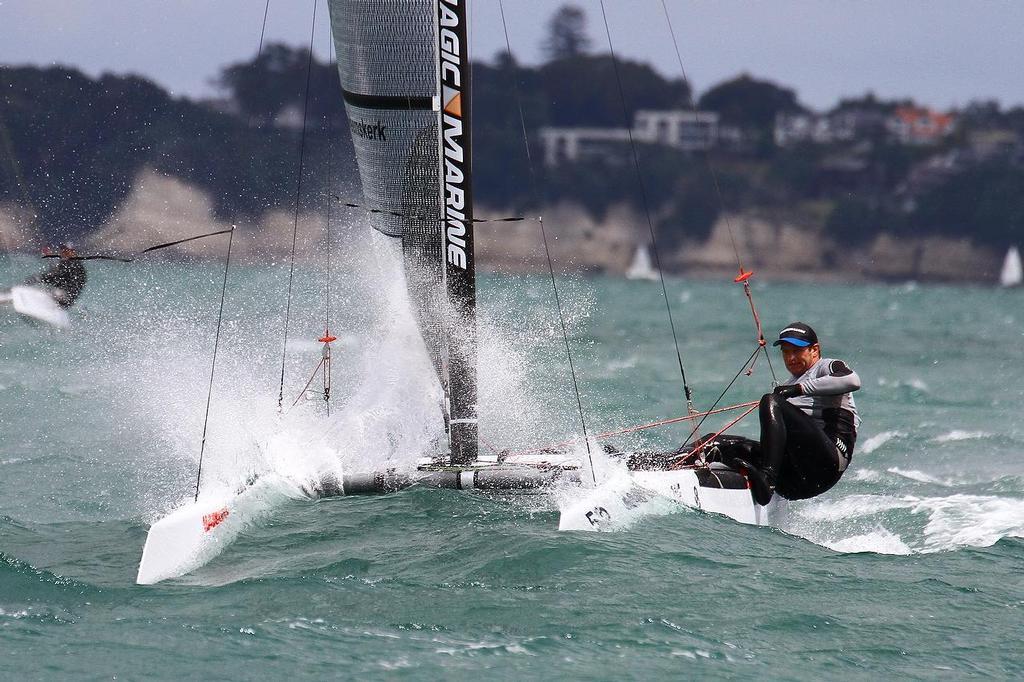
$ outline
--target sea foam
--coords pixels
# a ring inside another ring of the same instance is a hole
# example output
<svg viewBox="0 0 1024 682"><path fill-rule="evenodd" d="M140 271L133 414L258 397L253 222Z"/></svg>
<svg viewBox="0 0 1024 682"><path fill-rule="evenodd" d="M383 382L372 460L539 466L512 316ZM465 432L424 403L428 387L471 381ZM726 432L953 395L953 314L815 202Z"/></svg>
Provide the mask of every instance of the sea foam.
<svg viewBox="0 0 1024 682"><path fill-rule="evenodd" d="M938 443L945 443L981 439L991 437L992 434L982 431L953 430L933 438L932 441Z"/></svg>
<svg viewBox="0 0 1024 682"><path fill-rule="evenodd" d="M901 438L907 435L900 431L893 430L879 433L867 439L858 449L864 454L869 454L875 451L890 441L896 438Z"/></svg>

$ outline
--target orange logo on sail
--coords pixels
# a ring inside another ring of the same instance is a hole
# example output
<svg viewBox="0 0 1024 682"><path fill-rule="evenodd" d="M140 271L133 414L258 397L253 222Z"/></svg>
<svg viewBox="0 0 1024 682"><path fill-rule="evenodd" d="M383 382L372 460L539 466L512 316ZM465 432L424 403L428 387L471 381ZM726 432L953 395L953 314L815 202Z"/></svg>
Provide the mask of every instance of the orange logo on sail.
<svg viewBox="0 0 1024 682"><path fill-rule="evenodd" d="M444 105L444 112L461 118L462 114L461 109L461 93L457 93Z"/></svg>

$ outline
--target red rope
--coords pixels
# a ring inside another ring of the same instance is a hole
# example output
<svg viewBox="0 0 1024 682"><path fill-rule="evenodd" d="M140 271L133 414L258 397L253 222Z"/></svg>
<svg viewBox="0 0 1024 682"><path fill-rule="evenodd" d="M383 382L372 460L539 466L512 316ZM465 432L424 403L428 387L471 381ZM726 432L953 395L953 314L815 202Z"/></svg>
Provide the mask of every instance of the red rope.
<svg viewBox="0 0 1024 682"><path fill-rule="evenodd" d="M766 342L764 338L761 321L754 302L749 282L753 275L753 271L746 271L740 266L739 275L734 278L734 282L743 284L745 295L748 300L756 328L759 346L765 346Z"/></svg>
<svg viewBox="0 0 1024 682"><path fill-rule="evenodd" d="M492 444L486 439L482 436L478 435L478 439L495 454L500 454L500 451Z"/></svg>
<svg viewBox="0 0 1024 682"><path fill-rule="evenodd" d="M759 401L755 401L747 404L752 406L739 416L709 438L704 439L695 449L688 453L677 462L671 465L670 468L675 469L680 468L694 459L703 449L706 444L712 441L754 411L759 406Z"/></svg>
<svg viewBox="0 0 1024 682"><path fill-rule="evenodd" d="M658 427L691 420L746 407L751 408L744 414L748 414L758 405L758 401L745 403L724 407L713 410L658 421L597 434L593 437L599 439ZM510 454L515 455L528 454L566 446L580 442L580 437L570 440L516 452Z"/></svg>
<svg viewBox="0 0 1024 682"><path fill-rule="evenodd" d="M300 392L293 403L291 407L295 407L306 391L312 383L320 369L324 364L325 360L326 359L322 357L306 384Z"/></svg>

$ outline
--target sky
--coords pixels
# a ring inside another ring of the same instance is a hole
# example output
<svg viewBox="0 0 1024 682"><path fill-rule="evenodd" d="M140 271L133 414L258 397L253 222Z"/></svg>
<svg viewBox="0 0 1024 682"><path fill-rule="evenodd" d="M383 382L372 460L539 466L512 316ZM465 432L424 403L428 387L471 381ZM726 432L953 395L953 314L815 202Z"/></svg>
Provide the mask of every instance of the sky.
<svg viewBox="0 0 1024 682"><path fill-rule="evenodd" d="M1024 26L1024 2L989 0L665 0L686 71L697 92L744 72L795 89L802 103L818 110L830 108L843 96L858 96L870 91L883 98L910 97L931 107L946 109L980 99L997 99L1005 106L1024 105L1024 76L1021 72L1021 37ZM212 96L218 93L211 83L223 65L252 59L258 47L266 0L0 0L0 64L72 65L95 77L103 72L134 73L148 77L178 95ZM661 0L604 0L616 54L650 63L667 77L679 77L680 71ZM522 63L538 63L548 20L563 0L503 0L513 52ZM314 0L270 0L266 40L308 45ZM471 0L472 52L475 59L489 59L505 46L498 0ZM594 51L608 50L599 0L574 0L587 12L589 33ZM319 0L314 50L325 60L329 50L325 0Z"/></svg>

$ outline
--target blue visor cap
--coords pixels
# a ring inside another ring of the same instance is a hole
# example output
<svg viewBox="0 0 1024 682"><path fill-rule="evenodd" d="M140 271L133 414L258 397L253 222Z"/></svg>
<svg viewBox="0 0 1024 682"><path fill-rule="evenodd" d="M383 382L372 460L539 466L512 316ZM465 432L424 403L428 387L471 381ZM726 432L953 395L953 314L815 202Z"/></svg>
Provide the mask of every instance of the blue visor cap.
<svg viewBox="0 0 1024 682"><path fill-rule="evenodd" d="M814 330L807 324L800 322L795 322L788 325L779 333L779 338L772 344L777 347L783 343L787 343L797 347L804 348L812 345L818 343L818 338Z"/></svg>
<svg viewBox="0 0 1024 682"><path fill-rule="evenodd" d="M803 348L812 345L809 341L799 339L792 337L784 337L779 339L772 344L777 347L783 343L788 343L795 346Z"/></svg>

